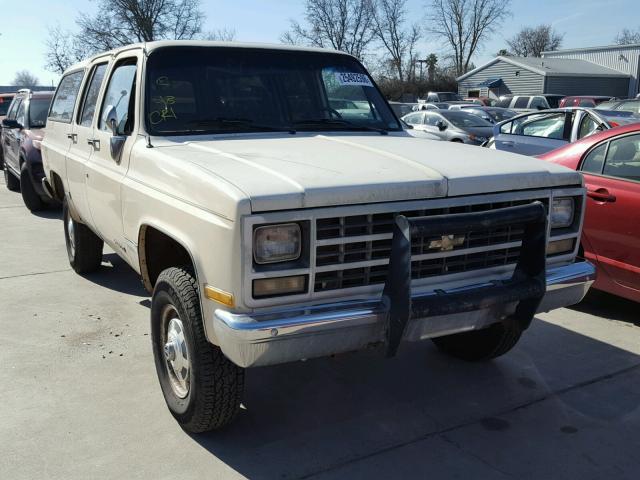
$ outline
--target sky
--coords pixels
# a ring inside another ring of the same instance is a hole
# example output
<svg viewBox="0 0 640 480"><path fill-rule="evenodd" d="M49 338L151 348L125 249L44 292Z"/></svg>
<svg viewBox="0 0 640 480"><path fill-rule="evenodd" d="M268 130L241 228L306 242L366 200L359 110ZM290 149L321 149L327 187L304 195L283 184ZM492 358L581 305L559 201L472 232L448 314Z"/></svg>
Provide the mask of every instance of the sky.
<svg viewBox="0 0 640 480"><path fill-rule="evenodd" d="M488 61L501 49L506 47L505 39L509 38L525 26L533 26L543 23L551 23L556 30L564 34L563 48L609 45L622 28L640 28L640 11L635 0L512 0L510 9L512 14L503 25L485 44L473 61L478 66ZM75 29L75 19L82 14L90 14L96 7L96 0L0 0L0 85L10 85L16 72L25 69L36 75L43 86L57 83L59 76L45 70L45 45L48 27L59 25L66 29ZM290 19L303 17L304 10L304 0L202 0L202 10L206 13L205 30L224 28L235 30L237 41L278 42L281 35L288 28ZM407 4L410 21L424 26L429 0L408 0ZM426 57L429 53L446 54L441 41L433 38L425 38L419 45L420 55Z"/></svg>

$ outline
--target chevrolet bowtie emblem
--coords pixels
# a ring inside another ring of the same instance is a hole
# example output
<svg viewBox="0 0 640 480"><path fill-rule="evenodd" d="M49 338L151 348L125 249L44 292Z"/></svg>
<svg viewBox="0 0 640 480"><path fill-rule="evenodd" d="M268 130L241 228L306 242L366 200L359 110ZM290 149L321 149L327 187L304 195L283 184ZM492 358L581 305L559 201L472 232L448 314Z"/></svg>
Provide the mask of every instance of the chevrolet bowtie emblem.
<svg viewBox="0 0 640 480"><path fill-rule="evenodd" d="M458 236L452 235L444 235L438 240L434 240L430 241L429 245L429 249L437 249L441 251L449 251L454 249L454 247L460 246L464 244L465 240L465 235Z"/></svg>

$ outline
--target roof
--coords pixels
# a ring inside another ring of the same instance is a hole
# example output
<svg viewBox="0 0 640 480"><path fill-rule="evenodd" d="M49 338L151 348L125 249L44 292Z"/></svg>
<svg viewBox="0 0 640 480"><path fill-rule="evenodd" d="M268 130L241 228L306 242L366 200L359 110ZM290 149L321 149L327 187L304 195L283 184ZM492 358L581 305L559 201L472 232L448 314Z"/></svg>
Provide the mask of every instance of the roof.
<svg viewBox="0 0 640 480"><path fill-rule="evenodd" d="M148 53L160 48L171 47L208 47L231 48L261 49L270 50L295 51L309 52L332 53L351 56L347 53L341 51L325 48L296 46L285 44L280 44L218 41L192 40L163 40L144 43L137 43L128 45L94 55L69 67L68 70L73 70L84 67L94 59L108 55L116 55L121 52L129 50L143 49Z"/></svg>
<svg viewBox="0 0 640 480"><path fill-rule="evenodd" d="M570 49L566 49L550 51L546 51L542 52L542 56L543 55L551 54L550 55L570 53L574 53L594 51L609 50L619 50L640 49L640 43L636 43L632 44L628 44L620 45L620 44L600 46L588 47L583 47Z"/></svg>
<svg viewBox="0 0 640 480"><path fill-rule="evenodd" d="M558 58L521 57L503 56L498 56L485 64L470 71L455 80L460 81L488 67L501 61L533 72L543 76L575 76L606 77L615 78L613 77L629 78L629 75L585 60L576 59Z"/></svg>
<svg viewBox="0 0 640 480"><path fill-rule="evenodd" d="M0 94L13 94L17 93L21 89L26 87L21 86L0 86ZM29 88L33 91L53 91L55 87L43 86L35 86Z"/></svg>

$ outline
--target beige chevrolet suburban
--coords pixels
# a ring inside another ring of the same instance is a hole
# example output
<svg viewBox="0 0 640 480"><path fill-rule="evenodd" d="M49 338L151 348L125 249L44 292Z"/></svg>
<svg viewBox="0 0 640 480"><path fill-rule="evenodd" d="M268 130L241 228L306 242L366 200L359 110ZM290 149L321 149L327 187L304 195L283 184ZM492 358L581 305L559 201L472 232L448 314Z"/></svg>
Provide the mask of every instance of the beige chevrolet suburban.
<svg viewBox="0 0 640 480"><path fill-rule="evenodd" d="M64 230L70 265L81 275L100 268L104 242L137 271L152 295L151 338L160 386L170 411L184 429L195 433L218 428L232 421L241 406L245 368L302 360L381 345L390 357L407 341L433 340L441 351L471 361L489 360L512 349L536 313L580 302L595 277L591 264L576 258L583 217L585 191L580 174L544 161L491 150L409 137L363 66L354 57L335 51L252 44L179 41L133 45L98 55L74 66L63 75L50 108L42 149L47 193L64 204Z"/></svg>

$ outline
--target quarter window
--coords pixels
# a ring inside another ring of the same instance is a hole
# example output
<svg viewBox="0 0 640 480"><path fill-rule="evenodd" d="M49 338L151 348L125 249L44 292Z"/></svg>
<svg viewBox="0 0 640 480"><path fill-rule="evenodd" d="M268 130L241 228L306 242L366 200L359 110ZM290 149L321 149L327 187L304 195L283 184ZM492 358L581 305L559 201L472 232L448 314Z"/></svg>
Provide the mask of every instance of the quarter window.
<svg viewBox="0 0 640 480"><path fill-rule="evenodd" d="M405 122L411 125L417 125L422 123L422 118L423 114L421 113L412 113L414 114L407 115L405 118Z"/></svg>
<svg viewBox="0 0 640 480"><path fill-rule="evenodd" d="M588 154L585 158L582 165L582 171L588 173L601 174L603 168L606 151L607 144L606 143L599 146L592 150Z"/></svg>
<svg viewBox="0 0 640 480"><path fill-rule="evenodd" d="M55 121L66 123L70 123L72 118L74 108L84 73L84 71L78 71L69 74L62 78L55 96L53 100L49 114L49 119Z"/></svg>
<svg viewBox="0 0 640 480"><path fill-rule="evenodd" d="M603 172L604 175L625 179L640 181L640 135L631 135L611 141L607 154Z"/></svg>
<svg viewBox="0 0 640 480"><path fill-rule="evenodd" d="M598 131L599 124L590 114L585 114L581 121L579 130L578 135L578 139L586 137Z"/></svg>
<svg viewBox="0 0 640 480"><path fill-rule="evenodd" d="M105 75L107 63L103 63L94 67L92 74L91 80L88 86L84 97L82 111L79 123L82 126L91 126L95 112L98 97L101 85Z"/></svg>
<svg viewBox="0 0 640 480"><path fill-rule="evenodd" d="M135 96L132 93L135 87L135 79L137 67L135 59L126 59L117 64L110 78L109 82L102 105L99 124L99 130L107 131L108 127L104 117L109 106L115 108L116 127L118 133L127 135L131 133L133 125L133 100Z"/></svg>

